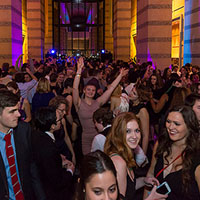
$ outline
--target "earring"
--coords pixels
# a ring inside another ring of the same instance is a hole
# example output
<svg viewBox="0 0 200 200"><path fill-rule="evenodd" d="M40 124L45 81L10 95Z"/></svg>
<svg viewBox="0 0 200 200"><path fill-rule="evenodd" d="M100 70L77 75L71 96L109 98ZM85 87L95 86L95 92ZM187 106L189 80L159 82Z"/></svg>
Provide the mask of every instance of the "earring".
<svg viewBox="0 0 200 200"><path fill-rule="evenodd" d="M85 189L83 189L84 194L85 193Z"/></svg>

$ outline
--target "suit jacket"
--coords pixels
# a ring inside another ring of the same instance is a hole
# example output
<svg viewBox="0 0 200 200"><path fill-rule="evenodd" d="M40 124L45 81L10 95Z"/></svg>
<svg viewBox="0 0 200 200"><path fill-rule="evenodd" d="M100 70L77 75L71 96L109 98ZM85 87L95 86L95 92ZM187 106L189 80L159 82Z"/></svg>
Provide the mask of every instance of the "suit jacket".
<svg viewBox="0 0 200 200"><path fill-rule="evenodd" d="M37 131L35 131L32 135L32 139L34 151L35 160L38 167L41 180L42 183L48 200L63 200L67 199L68 200L71 198L72 192L71 188L72 184L72 174L68 171L65 170L67 169L62 168L62 160L59 152L53 140L50 136L43 132Z"/></svg>
<svg viewBox="0 0 200 200"><path fill-rule="evenodd" d="M45 199L45 194L42 188L37 168L33 158L31 143L31 131L30 127L28 123L22 122L20 121L17 127L13 130L15 146L16 150L17 163L18 167L21 184L25 199L26 200L32 200L36 199L40 200ZM0 155L0 198L1 200L5 200L9 199L9 193L7 180L5 168L1 154Z"/></svg>

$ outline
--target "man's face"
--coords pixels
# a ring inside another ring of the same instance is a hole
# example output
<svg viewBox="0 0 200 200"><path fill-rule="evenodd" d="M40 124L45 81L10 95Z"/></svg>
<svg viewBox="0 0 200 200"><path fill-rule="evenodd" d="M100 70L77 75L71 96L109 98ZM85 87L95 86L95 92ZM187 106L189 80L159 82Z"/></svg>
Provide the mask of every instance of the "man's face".
<svg viewBox="0 0 200 200"><path fill-rule="evenodd" d="M2 113L0 115L0 131L4 133L7 133L10 128L15 128L18 124L18 119L20 116L20 114L18 110L19 110L19 103L17 103L16 106L11 107L7 107L3 109Z"/></svg>

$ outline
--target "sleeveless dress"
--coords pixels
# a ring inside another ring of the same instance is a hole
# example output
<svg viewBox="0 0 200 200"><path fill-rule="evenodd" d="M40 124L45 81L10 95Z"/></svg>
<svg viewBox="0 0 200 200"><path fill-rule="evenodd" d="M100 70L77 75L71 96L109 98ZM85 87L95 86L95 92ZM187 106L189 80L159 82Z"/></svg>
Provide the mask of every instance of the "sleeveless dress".
<svg viewBox="0 0 200 200"><path fill-rule="evenodd" d="M128 171L127 174L127 186L125 195L124 197L121 193L119 196L120 196L120 199L125 200L134 200L136 196L136 188L135 190L136 184L136 179L134 175L134 179L133 182L128 174ZM109 157L112 157L116 155L121 156L119 155L115 153L116 154L113 154ZM132 169L134 168L130 169L131 170L135 171Z"/></svg>
<svg viewBox="0 0 200 200"><path fill-rule="evenodd" d="M82 132L82 151L84 155L90 152L91 150L92 142L94 138L98 133L96 130L93 120L93 114L100 106L98 101L96 100L93 101L91 105L88 105L83 98L82 100L81 98L81 102L80 107L78 111L78 115L82 126L83 131Z"/></svg>
<svg viewBox="0 0 200 200"><path fill-rule="evenodd" d="M200 200L200 191L199 191L197 183L195 179L195 170L198 165L200 165L200 160L199 156L196 156L192 161L191 174L190 172L191 178L190 184L189 182L190 187L187 193L186 194L183 190L182 175L182 169L179 170L171 173L169 174L164 178L163 176L163 172L156 178L159 180L160 184L166 181L171 189L171 191L168 196L167 200ZM164 166L163 157L159 157L155 166L154 173L154 177Z"/></svg>

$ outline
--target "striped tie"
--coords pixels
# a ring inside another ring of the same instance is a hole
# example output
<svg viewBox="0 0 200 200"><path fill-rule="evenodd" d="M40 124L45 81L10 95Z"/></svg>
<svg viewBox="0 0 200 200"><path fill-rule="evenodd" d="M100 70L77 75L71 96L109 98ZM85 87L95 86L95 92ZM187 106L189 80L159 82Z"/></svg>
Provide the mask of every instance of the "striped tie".
<svg viewBox="0 0 200 200"><path fill-rule="evenodd" d="M11 142L11 134L6 134L8 135L5 135L4 139L6 142L6 154L10 169L11 179L12 183L15 196L16 200L24 200L24 197L22 191L20 187L20 185L17 174L15 162L15 158L13 148Z"/></svg>

